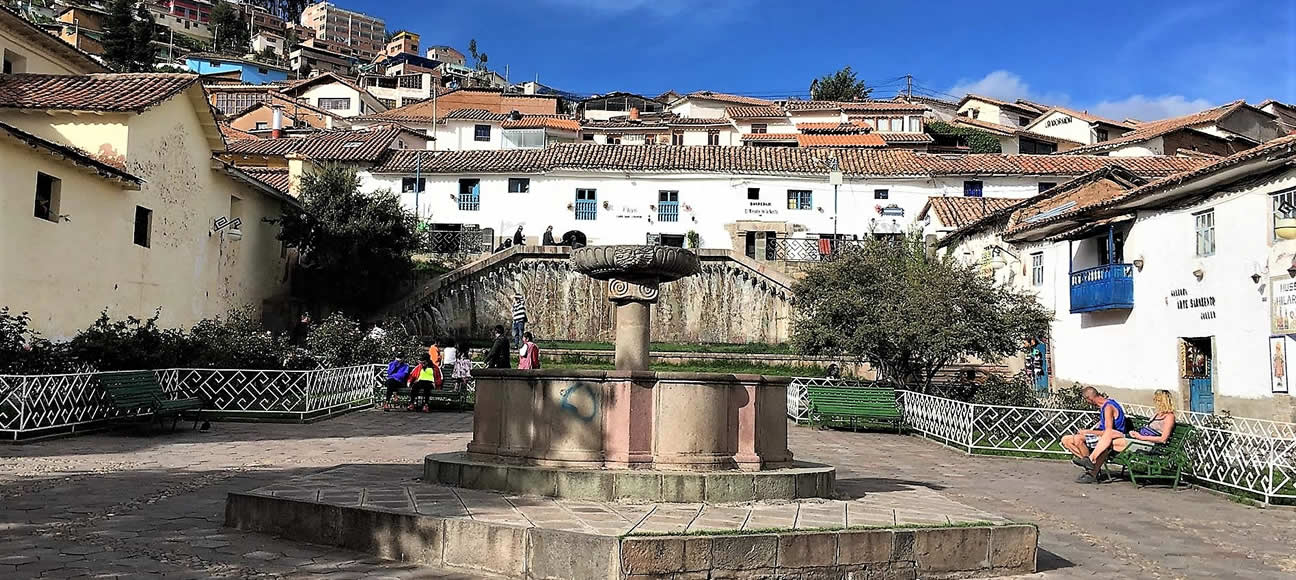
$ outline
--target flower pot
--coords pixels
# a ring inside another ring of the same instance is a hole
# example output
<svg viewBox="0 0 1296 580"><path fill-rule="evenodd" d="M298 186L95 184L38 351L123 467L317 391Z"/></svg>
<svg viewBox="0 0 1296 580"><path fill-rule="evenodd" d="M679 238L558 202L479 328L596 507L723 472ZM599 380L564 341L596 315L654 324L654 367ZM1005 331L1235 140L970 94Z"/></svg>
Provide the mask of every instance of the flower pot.
<svg viewBox="0 0 1296 580"><path fill-rule="evenodd" d="M1288 240L1296 239L1296 218L1280 218L1275 220L1275 234L1278 238Z"/></svg>

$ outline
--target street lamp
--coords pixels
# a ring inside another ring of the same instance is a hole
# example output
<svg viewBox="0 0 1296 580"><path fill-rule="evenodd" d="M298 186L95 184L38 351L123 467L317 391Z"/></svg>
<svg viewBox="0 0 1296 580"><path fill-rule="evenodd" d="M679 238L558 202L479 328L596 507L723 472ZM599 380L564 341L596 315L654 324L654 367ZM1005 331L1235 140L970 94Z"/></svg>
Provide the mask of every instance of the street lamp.
<svg viewBox="0 0 1296 580"><path fill-rule="evenodd" d="M833 243L835 248L837 242L839 214L838 213L838 190L843 181L843 176L840 170L838 161L836 157L831 157L828 159L829 175L829 181L833 188L834 193L833 200Z"/></svg>

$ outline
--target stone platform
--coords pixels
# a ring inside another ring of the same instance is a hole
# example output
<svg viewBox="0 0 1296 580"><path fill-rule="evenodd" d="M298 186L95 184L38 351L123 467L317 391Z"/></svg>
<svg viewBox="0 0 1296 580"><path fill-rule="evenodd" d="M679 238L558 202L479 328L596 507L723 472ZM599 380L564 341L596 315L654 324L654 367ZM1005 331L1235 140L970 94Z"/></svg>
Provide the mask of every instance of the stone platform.
<svg viewBox="0 0 1296 580"><path fill-rule="evenodd" d="M1037 529L953 501L925 488L873 493L856 499L775 501L724 504L702 503L622 503L511 495L422 483L414 466L343 466L240 493L230 493L226 508L227 527L270 533L301 541L349 548L392 559L515 578L691 578L728 577L735 574L793 578L812 573L817 578L957 578L1029 573L1035 570Z"/></svg>
<svg viewBox="0 0 1296 580"><path fill-rule="evenodd" d="M667 471L644 469L618 470L560 468L502 464L474 459L467 453L432 454L425 458L423 481L462 488L581 500L685 503L690 502L721 503L832 497L836 469L826 465L794 462L783 468L749 472L738 471L710 472Z"/></svg>

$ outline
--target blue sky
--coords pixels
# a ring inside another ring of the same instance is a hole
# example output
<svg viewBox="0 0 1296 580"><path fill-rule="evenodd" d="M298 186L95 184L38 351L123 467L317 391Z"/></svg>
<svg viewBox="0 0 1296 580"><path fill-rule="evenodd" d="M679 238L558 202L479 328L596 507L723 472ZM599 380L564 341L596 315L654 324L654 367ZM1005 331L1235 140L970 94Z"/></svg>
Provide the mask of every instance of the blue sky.
<svg viewBox="0 0 1296 580"><path fill-rule="evenodd" d="M784 0L335 0L341 5L384 17L389 30L407 28L422 35L422 45L450 44L465 52L472 37L489 56L489 64L515 82L537 78L550 86L583 94L623 90L653 95L668 90L710 90L777 98L806 92L811 79L850 64L864 80L878 87L873 96L891 97L904 83L895 79L911 73L920 89L928 94L978 92L1004 98L1029 98L1113 117L1149 119L1188 112L1243 97L1253 103L1270 97L1296 103L1296 1L1222 1L986 2L982 3Z"/></svg>

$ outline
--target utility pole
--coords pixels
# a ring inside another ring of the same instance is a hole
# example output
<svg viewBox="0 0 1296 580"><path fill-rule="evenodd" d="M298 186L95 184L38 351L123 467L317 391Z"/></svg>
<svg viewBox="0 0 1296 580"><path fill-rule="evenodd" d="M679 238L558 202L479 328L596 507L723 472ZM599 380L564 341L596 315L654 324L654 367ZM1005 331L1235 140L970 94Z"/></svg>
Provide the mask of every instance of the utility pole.
<svg viewBox="0 0 1296 580"><path fill-rule="evenodd" d="M830 182L833 187L833 237L832 246L835 251L838 241L838 224L839 220L838 207L838 193L839 187L842 182L842 174L839 167L839 161L835 156L828 159L829 173L829 178Z"/></svg>
<svg viewBox="0 0 1296 580"><path fill-rule="evenodd" d="M906 74L906 95L908 99L912 99L912 74Z"/></svg>

